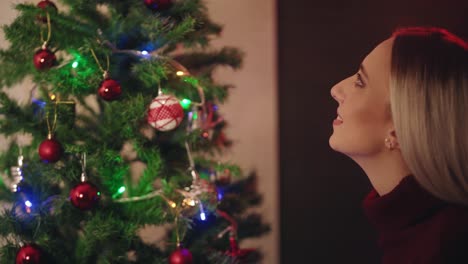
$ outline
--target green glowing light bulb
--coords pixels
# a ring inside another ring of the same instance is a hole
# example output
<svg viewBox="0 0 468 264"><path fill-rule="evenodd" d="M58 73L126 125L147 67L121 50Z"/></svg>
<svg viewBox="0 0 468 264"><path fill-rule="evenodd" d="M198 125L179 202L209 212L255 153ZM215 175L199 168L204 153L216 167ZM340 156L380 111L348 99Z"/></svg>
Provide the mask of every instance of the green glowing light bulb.
<svg viewBox="0 0 468 264"><path fill-rule="evenodd" d="M182 105L183 109L187 109L185 110L189 109L189 108L191 104L191 100L187 99L184 99L180 101L181 107Z"/></svg>

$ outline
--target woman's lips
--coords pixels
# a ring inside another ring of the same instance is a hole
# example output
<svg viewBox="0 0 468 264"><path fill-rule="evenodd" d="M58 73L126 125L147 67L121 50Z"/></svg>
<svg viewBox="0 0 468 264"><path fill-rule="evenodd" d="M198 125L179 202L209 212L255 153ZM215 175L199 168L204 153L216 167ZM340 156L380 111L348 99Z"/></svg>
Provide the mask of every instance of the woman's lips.
<svg viewBox="0 0 468 264"><path fill-rule="evenodd" d="M337 126L342 124L344 122L341 120L336 119L333 121L333 125Z"/></svg>
<svg viewBox="0 0 468 264"><path fill-rule="evenodd" d="M344 122L343 121L340 115L338 114L336 118L335 120L334 118L333 125L338 126L336 125L340 125Z"/></svg>

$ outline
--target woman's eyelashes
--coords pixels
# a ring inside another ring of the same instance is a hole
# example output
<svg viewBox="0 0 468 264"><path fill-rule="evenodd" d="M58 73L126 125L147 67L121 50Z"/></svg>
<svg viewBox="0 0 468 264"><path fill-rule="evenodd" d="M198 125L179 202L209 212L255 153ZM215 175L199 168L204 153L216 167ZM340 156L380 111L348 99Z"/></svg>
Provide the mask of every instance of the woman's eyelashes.
<svg viewBox="0 0 468 264"><path fill-rule="evenodd" d="M356 77L355 82L354 81L355 86L363 88L361 87L365 87L365 84L360 73L358 73L360 72L356 73Z"/></svg>

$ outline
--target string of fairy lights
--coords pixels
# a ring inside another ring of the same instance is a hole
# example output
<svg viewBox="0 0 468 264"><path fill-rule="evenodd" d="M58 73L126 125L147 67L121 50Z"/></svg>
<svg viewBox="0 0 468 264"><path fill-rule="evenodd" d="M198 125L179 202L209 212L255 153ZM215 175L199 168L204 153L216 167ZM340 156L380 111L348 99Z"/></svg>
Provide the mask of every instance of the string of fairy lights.
<svg viewBox="0 0 468 264"><path fill-rule="evenodd" d="M206 215L203 204L200 199L199 196L208 190L199 184L199 175L196 171L189 144L185 141L185 146L190 164L189 168L192 179L192 184L184 189L176 191L184 196L181 206L199 206L200 216L200 220L206 220ZM98 30L98 34L100 41L109 47L114 54L120 53L129 55L144 59L148 59L163 60L170 65L176 76L181 77L187 77L191 75L187 68L178 62L167 56L162 56L158 54L158 50L151 51L143 50L127 50L119 49L109 42L103 39L102 31ZM34 61L39 63L38 70L43 70L55 66L56 60L55 55L49 50L47 45L51 38L52 32L50 17L49 12L46 12L46 16L40 18L47 26L47 36L45 40L41 29L41 40L43 44L40 50L34 55L41 58ZM167 202L171 208L176 208L178 204L164 196L162 190L156 190L150 193L140 196L115 199L127 191L125 186L121 186L113 196L114 202L121 203L126 203L151 199L158 196L163 198ZM187 98L178 101L184 110L188 110L191 107L198 107L205 108L205 98L203 89L197 82L193 82L199 94L200 102L194 102ZM59 100L56 94L51 93L49 98L55 105L53 116L54 120L51 125L49 121L48 112L46 119L49 132L48 138L51 139L55 129L57 117L56 106L63 103L70 103L70 101L64 102ZM20 154L18 158L18 166L12 167L11 172L14 178L14 182L11 186L14 191L18 191L18 185L22 180L22 166L24 157ZM109 56L106 57L106 68L103 68L92 48L90 51L105 79L109 77ZM65 65L70 65L72 69L79 69L82 56L78 55L70 61L65 61L64 64L56 67L62 67ZM56 9L56 7L51 1L41 1L39 5L42 8L52 8ZM200 117L197 112L189 111L187 115L193 121ZM81 180L83 182L87 181L86 172L86 166L84 164ZM30 200L26 200L25 204L29 211L33 205ZM83 152L80 162L86 164L86 154ZM50 162L55 162L59 157L46 160ZM159 89L158 95L162 95L161 86ZM96 190L98 196L101 194ZM46 103L42 103L43 108Z"/></svg>
<svg viewBox="0 0 468 264"><path fill-rule="evenodd" d="M113 54L124 54L143 60L156 60L165 62L169 70L182 81L190 83L197 90L199 102L186 98L180 100L171 95L167 95L163 92L159 82L157 88L158 92L157 97L152 100L147 111L147 124L162 132L176 129L184 118L189 118L186 133L190 134L195 129L200 128L204 130L203 136L224 120L220 117L215 118L213 112L217 107L211 102L206 101L204 91L196 77L192 75L186 67L169 56L159 54L163 47L156 49L133 50L119 49L103 36L102 31L98 30L97 35L98 43L110 49ZM185 140L184 145L189 164L187 170L192 180L191 185L174 191L184 198L177 202L168 198L161 188L139 196L123 197L126 190L126 185L120 186L110 198L116 203L129 203L147 200L159 197L165 201L174 216L174 223L177 240L177 249L171 256L188 254L186 249L181 248L181 243L184 235L179 233L179 221L182 214L187 208L198 213L198 218L203 221L207 220L207 212L204 203L204 195L208 194L216 196L218 203L221 198L211 182L201 179L200 175L196 168L190 144ZM73 54L72 58L64 61L61 65L57 65L57 59L55 53L50 48L52 33L52 25L49 10L57 10L55 4L48 0L43 0L38 4L39 8L46 10L45 16L39 16L38 20L46 26L41 27L40 34L42 45L35 53L33 57L34 65L38 71L45 71L53 67L61 68L68 67L77 72L86 57L81 54ZM48 93L48 101L54 106L46 109L47 102L36 98L32 98L33 103L39 106L40 111L45 112L45 119L48 132L47 139L40 144L38 150L41 160L49 164L54 164L62 158L63 149L60 143L54 136L58 120L57 106L65 104L74 105L74 100L62 101L59 94ZM101 200L101 193L96 186L92 184L87 174L87 153L78 153L81 166L80 182L71 189L68 197L61 195L54 195L47 200L60 199L69 200L73 206L83 211L92 209ZM4 182L9 185L11 191L21 195L26 215L34 215L35 201L28 196L27 186L24 182L23 167L25 163L23 153L20 147L16 166L10 168L11 179L5 174L1 174ZM119 100L123 90L119 82L110 77L110 58L106 56L105 64L101 62L93 49L88 49L102 74L103 78L97 92L99 100L110 101ZM219 234L219 238L229 231L231 245L230 256L240 256L249 252L249 250L242 251L238 248L236 239L237 233L237 222L226 213L219 210L214 210L217 214L230 222L230 226ZM27 244L18 251L17 262L24 257L31 244ZM144 0L147 7L153 8L155 0ZM183 263L191 263L191 255ZM47 32L44 38L44 28ZM168 0L164 3L172 2ZM25 244L21 241L20 245Z"/></svg>

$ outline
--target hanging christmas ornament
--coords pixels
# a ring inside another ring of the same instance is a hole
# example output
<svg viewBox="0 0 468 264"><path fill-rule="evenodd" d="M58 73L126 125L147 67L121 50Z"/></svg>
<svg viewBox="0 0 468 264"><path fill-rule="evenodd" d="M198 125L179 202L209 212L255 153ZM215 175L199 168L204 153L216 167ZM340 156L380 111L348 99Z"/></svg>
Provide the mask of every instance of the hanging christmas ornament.
<svg viewBox="0 0 468 264"><path fill-rule="evenodd" d="M172 0L144 0L144 4L150 9L154 11L161 11L169 9L172 5Z"/></svg>
<svg viewBox="0 0 468 264"><path fill-rule="evenodd" d="M181 122L184 116L184 112L182 107L179 102L175 97L168 95L162 94L161 90L158 96L153 99L148 109L147 116L147 121L151 126L160 131L168 131L176 128Z"/></svg>
<svg viewBox="0 0 468 264"><path fill-rule="evenodd" d="M16 258L16 264L37 264L42 263L43 259L42 258L42 253L40 249L37 245L33 244L27 244L23 246L22 246L17 253Z"/></svg>
<svg viewBox="0 0 468 264"><path fill-rule="evenodd" d="M54 53L47 48L47 47L43 46L43 47L35 52L33 60L35 68L39 70L46 70L52 68L56 63L56 57Z"/></svg>
<svg viewBox="0 0 468 264"><path fill-rule="evenodd" d="M100 199L100 193L95 185L87 181L86 168L86 154L84 153L82 154L81 163L82 167L81 182L75 186L70 190L70 198L72 205L81 210L88 210L92 208L97 204Z"/></svg>
<svg viewBox="0 0 468 264"><path fill-rule="evenodd" d="M63 149L59 141L53 138L53 135L56 128L58 116L58 105L63 103L59 100L59 96L54 95L52 96L49 95L51 101L49 102L53 105L48 106L45 118L48 130L48 134L47 139L42 142L39 146L38 152L40 157L42 161L50 163L56 162L62 157ZM53 108L53 120L51 123L49 119L51 108ZM65 101L64 104L71 102L69 101Z"/></svg>
<svg viewBox="0 0 468 264"><path fill-rule="evenodd" d="M167 131L176 128L181 122L184 116L184 111L182 106L177 98L162 93L161 87L159 87L158 96L152 100L147 112L147 122L156 129L162 131ZM201 102L197 103L185 98L184 101L190 101L190 103L193 107L205 105L205 96L202 88L197 79L192 77L189 71L182 65L173 59L172 58L158 55L154 56L152 54L149 58L160 60L164 60L177 76L181 77L181 81L187 82L197 88ZM190 130L192 128L189 127L186 129ZM188 121L191 122L192 118Z"/></svg>
<svg viewBox="0 0 468 264"><path fill-rule="evenodd" d="M57 10L57 8L55 4L51 1L47 0L42 0L44 1L40 1L37 5L37 7L42 8L40 9L45 9L50 8L54 10Z"/></svg>
<svg viewBox="0 0 468 264"><path fill-rule="evenodd" d="M106 56L107 64L107 69L105 70L100 63L93 49L90 49L91 52L98 66L103 73L103 77L104 79L101 83L98 89L98 95L104 100L108 101L112 101L118 99L122 93L120 83L117 81L113 79L109 78L109 69L110 65L109 56Z"/></svg>
<svg viewBox="0 0 468 264"><path fill-rule="evenodd" d="M34 55L33 59L34 65L38 70L45 70L49 69L55 65L56 63L56 57L54 53L50 50L47 47L49 40L50 42L51 34L51 27L49 14L47 12L47 36L45 40L44 38L42 28L41 29L40 33L42 44L43 42L41 49L37 50Z"/></svg>
<svg viewBox="0 0 468 264"><path fill-rule="evenodd" d="M55 4L51 1L47 0L43 0L38 3L37 6L38 7L44 10L50 10L55 12L58 10ZM47 15L40 15L37 17L38 21L39 21L43 23L47 23Z"/></svg>
<svg viewBox="0 0 468 264"><path fill-rule="evenodd" d="M72 188L70 192L70 197L72 205L81 210L88 210L94 207L100 199L100 193L97 188L97 187L92 184L88 182L81 182Z"/></svg>
<svg viewBox="0 0 468 264"><path fill-rule="evenodd" d="M170 256L169 257L169 263L172 264L192 264L193 262L193 258L191 252L187 249L179 247L173 252L172 252Z"/></svg>
<svg viewBox="0 0 468 264"><path fill-rule="evenodd" d="M39 145L38 152L40 157L42 161L49 163L53 163L58 161L61 158L63 150L61 145L58 141L53 138L51 134L49 134L46 140L45 140Z"/></svg>
<svg viewBox="0 0 468 264"><path fill-rule="evenodd" d="M98 89L98 93L100 97L104 100L108 101L112 101L117 99L120 97L121 93L121 87L118 81L109 78L102 81L99 88Z"/></svg>

